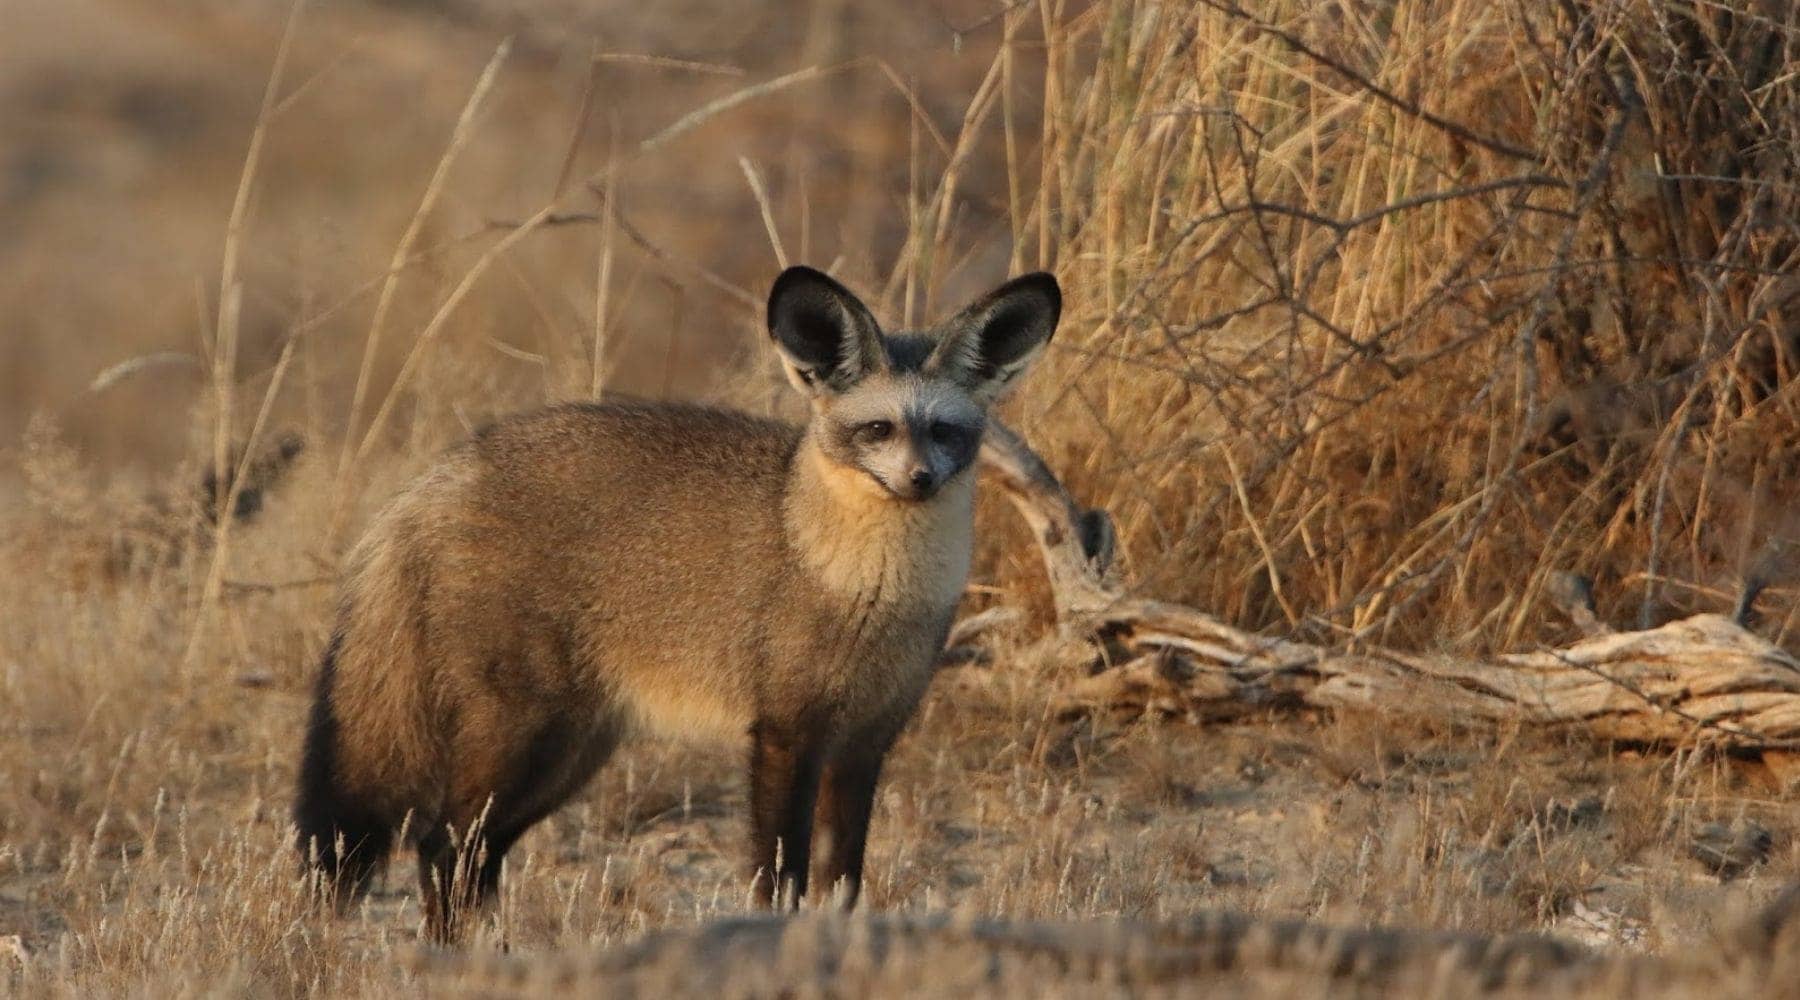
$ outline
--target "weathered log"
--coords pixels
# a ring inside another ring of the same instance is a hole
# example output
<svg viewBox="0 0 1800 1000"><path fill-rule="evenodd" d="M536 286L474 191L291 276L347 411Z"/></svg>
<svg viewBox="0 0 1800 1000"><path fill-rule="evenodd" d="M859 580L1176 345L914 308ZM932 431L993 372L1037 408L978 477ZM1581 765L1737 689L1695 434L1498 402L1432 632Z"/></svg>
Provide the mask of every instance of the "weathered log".
<svg viewBox="0 0 1800 1000"><path fill-rule="evenodd" d="M1535 725L1575 727L1604 740L1686 745L1709 744L1744 750L1800 749L1800 661L1745 628L1740 620L1707 613L1644 631L1612 632L1594 618L1587 582L1571 576L1558 582L1552 594L1587 637L1567 647L1480 659L1376 649L1344 651L1249 633L1191 607L1130 596L1113 567L1113 527L1105 512L1083 509L1022 439L1003 427L988 436L981 456L1035 535L1045 565L1060 627L1069 634L1094 638L1127 655L1064 691L1057 704L1066 715L1103 711L1217 719L1284 705L1417 711L1461 723L1519 721Z"/></svg>
<svg viewBox="0 0 1800 1000"><path fill-rule="evenodd" d="M1800 890L1790 889L1754 919L1712 948L1668 958L1597 950L1538 935L1489 936L1459 932L1348 928L1211 911L1163 922L1102 919L1074 922L1037 922L931 914L762 914L722 917L694 927L660 930L602 952L531 956L419 953L413 965L445 987L491 996L542 996L601 990L612 997L713 996L874 996L1175 994L1234 987L1259 995L1293 992L1339 995L1465 996L1480 993L1580 996L1600 989L1611 995L1688 994L1703 982L1714 995L1731 995L1733 983L1756 989L1792 949Z"/></svg>

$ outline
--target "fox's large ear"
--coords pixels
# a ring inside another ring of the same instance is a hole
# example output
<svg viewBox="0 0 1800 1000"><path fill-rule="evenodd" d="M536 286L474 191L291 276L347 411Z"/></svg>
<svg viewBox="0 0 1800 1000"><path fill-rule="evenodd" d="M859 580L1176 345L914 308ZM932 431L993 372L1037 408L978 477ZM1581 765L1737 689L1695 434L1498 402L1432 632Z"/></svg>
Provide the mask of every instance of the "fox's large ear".
<svg viewBox="0 0 1800 1000"><path fill-rule="evenodd" d="M789 380L809 397L842 392L888 364L879 326L868 309L846 288L824 273L802 265L785 269L772 286L767 309L768 329L782 358Z"/></svg>
<svg viewBox="0 0 1800 1000"><path fill-rule="evenodd" d="M1060 317L1061 293L1055 276L1038 271L1012 279L968 307L940 328L940 341L927 363L927 369L944 373L960 382L984 405L999 399L1014 381L1039 356L1052 337Z"/></svg>

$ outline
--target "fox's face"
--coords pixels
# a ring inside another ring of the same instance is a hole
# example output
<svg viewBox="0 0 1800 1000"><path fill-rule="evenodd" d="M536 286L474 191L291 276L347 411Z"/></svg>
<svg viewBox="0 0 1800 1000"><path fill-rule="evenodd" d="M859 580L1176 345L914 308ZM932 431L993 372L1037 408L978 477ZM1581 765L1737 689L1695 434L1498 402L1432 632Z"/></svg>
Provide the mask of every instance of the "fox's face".
<svg viewBox="0 0 1800 1000"><path fill-rule="evenodd" d="M1060 291L1054 276L1038 272L1009 281L931 331L884 334L867 308L852 293L823 273L802 266L785 270L774 284L768 307L768 325L791 382L811 399L813 408L812 435L826 460L863 475L895 500L925 502L970 469L978 451L988 409L1039 355L1053 333L1060 314Z"/></svg>

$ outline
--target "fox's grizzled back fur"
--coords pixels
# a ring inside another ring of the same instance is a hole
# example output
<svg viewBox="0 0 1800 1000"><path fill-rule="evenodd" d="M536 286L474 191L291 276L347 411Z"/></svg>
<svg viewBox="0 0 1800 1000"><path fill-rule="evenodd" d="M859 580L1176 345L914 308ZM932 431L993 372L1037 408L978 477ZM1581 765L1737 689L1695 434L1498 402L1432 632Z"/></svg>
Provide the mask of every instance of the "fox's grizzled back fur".
<svg viewBox="0 0 1800 1000"><path fill-rule="evenodd" d="M815 270L790 268L771 292L769 328L794 383L813 403L806 428L690 404L622 403L564 405L504 420L457 447L378 516L350 558L338 629L325 657L304 751L296 816L302 844L346 888L360 889L404 822L428 883L471 881L473 898L498 878L498 860L515 838L575 792L631 732L752 745L752 824L757 853L782 841L802 868L813 806L854 826L883 754L920 699L964 585L970 556L975 459L987 406L1047 342L1060 309L1054 280L1043 274L1015 280L932 332L885 335L851 293ZM441 859L476 826L487 858L465 872ZM835 875L855 881L862 861L860 826ZM855 773L858 786L834 793L835 775ZM753 868L773 879L771 859L753 856Z"/></svg>

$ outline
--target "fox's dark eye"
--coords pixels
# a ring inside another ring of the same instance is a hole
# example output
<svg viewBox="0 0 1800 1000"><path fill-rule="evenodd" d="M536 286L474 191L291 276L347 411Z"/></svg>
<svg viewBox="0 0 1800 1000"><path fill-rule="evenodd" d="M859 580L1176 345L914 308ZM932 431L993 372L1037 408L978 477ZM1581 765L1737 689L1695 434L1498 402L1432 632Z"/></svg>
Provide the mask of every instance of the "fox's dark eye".
<svg viewBox="0 0 1800 1000"><path fill-rule="evenodd" d="M941 421L935 421L929 427L928 432L931 439L935 442L941 444L947 444L959 438L961 434L961 429L955 425Z"/></svg>
<svg viewBox="0 0 1800 1000"><path fill-rule="evenodd" d="M869 442L878 442L886 439L892 434L893 424L886 420L876 420L864 423L858 429L858 436Z"/></svg>

